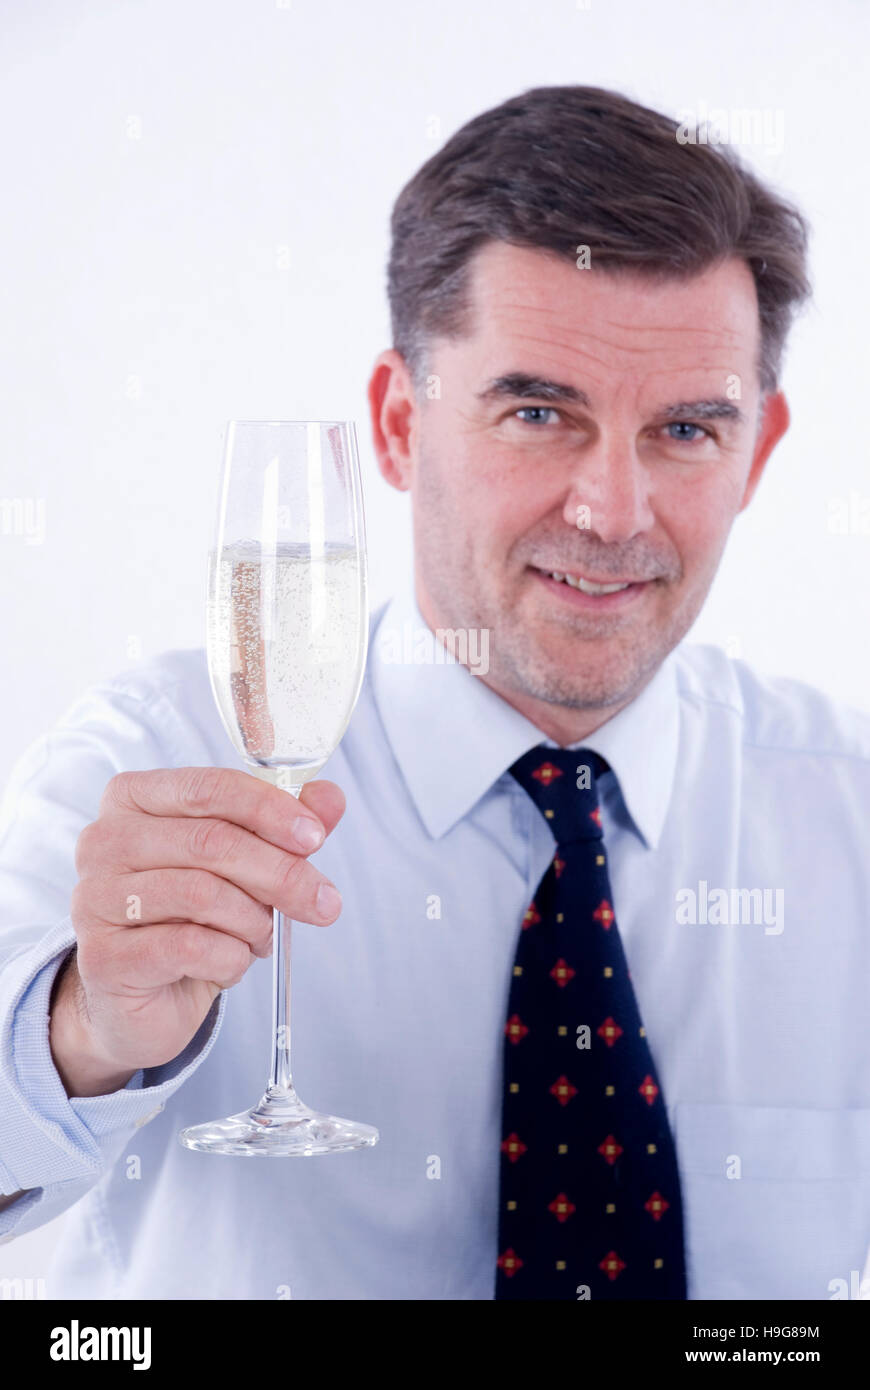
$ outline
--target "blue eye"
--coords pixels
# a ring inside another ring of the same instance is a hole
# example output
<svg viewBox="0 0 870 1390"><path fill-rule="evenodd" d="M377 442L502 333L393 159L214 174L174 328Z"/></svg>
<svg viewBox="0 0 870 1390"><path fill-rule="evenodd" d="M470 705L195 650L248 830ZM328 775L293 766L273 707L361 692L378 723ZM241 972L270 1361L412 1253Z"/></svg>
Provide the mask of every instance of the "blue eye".
<svg viewBox="0 0 870 1390"><path fill-rule="evenodd" d="M709 437L707 432L697 425L690 422L680 421L668 424L666 427L668 431L679 430L688 430L696 432L691 438L685 434L671 434L671 438L679 442L685 442L690 443L697 442L697 435L701 434Z"/></svg>
<svg viewBox="0 0 870 1390"><path fill-rule="evenodd" d="M540 417L546 415L550 415L558 418L558 412L550 407L533 406L522 408L515 413L518 419L524 415L531 415L538 418L523 422L528 423L539 424L544 423Z"/></svg>

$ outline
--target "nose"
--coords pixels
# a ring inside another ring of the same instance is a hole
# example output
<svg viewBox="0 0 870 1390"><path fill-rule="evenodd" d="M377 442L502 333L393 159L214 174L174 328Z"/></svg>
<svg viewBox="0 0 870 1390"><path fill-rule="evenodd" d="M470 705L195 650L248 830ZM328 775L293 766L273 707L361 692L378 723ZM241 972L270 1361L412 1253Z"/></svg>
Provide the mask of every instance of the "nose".
<svg viewBox="0 0 870 1390"><path fill-rule="evenodd" d="M633 440L616 434L609 437L602 432L573 463L565 500L564 519L574 527L594 531L603 543L614 544L628 541L638 534L650 530L654 523L651 501L651 481L648 470L639 458Z"/></svg>

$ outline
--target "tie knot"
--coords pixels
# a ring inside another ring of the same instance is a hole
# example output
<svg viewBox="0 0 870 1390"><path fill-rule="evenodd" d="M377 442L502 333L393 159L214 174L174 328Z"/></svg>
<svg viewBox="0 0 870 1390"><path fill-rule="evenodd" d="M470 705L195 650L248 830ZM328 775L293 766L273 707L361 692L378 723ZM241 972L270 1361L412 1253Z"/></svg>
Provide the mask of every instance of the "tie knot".
<svg viewBox="0 0 870 1390"><path fill-rule="evenodd" d="M539 745L522 755L509 770L546 818L558 845L580 840L601 839L603 835L596 781L609 764L591 749L570 750Z"/></svg>

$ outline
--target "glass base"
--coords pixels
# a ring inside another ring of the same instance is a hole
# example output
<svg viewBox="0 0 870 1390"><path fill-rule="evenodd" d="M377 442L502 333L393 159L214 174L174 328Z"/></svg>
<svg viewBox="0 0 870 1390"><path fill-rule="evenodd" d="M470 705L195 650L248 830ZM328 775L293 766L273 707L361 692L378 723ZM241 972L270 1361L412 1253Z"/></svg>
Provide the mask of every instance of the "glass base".
<svg viewBox="0 0 870 1390"><path fill-rule="evenodd" d="M374 1126L312 1111L300 1101L295 1091L266 1093L257 1107L230 1117L186 1128L177 1135L183 1145L195 1151L247 1156L277 1157L292 1156L309 1156L372 1146L378 1141L379 1133Z"/></svg>

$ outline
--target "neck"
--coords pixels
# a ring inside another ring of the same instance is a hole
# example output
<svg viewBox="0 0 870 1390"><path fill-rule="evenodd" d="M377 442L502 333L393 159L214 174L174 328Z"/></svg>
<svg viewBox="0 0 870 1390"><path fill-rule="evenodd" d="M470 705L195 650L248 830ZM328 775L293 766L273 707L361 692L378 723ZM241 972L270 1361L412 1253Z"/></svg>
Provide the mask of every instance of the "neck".
<svg viewBox="0 0 870 1390"><path fill-rule="evenodd" d="M615 704L604 707L591 707L578 709L549 702L531 696L526 693L501 686L490 674L485 677L478 677L501 698L525 717L547 736L563 747L584 740L612 718L635 698L636 691Z"/></svg>

